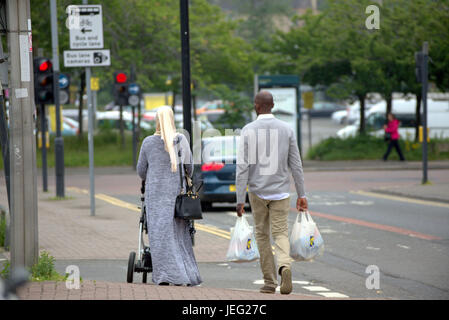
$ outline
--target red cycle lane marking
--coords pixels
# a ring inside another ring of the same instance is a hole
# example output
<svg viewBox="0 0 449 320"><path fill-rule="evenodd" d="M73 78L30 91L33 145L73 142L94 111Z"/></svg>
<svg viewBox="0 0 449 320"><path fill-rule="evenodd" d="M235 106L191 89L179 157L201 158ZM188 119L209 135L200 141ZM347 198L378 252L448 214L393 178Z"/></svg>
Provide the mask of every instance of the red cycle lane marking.
<svg viewBox="0 0 449 320"><path fill-rule="evenodd" d="M427 240L442 240L442 238L435 236L425 234L410 230L392 226L380 224L375 223L362 220L344 217L329 214L319 213L321 212L308 211L311 215L331 220L343 222L375 229L401 234L422 239ZM297 212L296 208L291 208L291 210Z"/></svg>

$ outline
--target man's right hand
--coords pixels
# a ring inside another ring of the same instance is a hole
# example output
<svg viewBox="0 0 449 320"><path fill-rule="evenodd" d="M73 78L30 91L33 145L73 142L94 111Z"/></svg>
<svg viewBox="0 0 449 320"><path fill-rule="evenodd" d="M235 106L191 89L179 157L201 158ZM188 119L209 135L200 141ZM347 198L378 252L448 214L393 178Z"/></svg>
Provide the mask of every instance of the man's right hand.
<svg viewBox="0 0 449 320"><path fill-rule="evenodd" d="M308 209L308 205L307 198L298 198L297 200L296 207L298 211L307 211Z"/></svg>

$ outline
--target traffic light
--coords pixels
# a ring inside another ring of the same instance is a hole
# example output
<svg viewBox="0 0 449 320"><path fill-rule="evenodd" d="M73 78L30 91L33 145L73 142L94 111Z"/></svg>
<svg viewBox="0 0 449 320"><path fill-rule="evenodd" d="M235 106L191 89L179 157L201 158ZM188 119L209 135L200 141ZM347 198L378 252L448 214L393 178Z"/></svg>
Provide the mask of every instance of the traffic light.
<svg viewBox="0 0 449 320"><path fill-rule="evenodd" d="M129 86L128 82L128 78L126 74L127 73L119 72L115 72L114 75L114 84L115 82L114 89L114 96L115 104L118 105L125 106L123 105L128 105L128 100L129 96L128 87Z"/></svg>
<svg viewBox="0 0 449 320"><path fill-rule="evenodd" d="M70 103L70 89L69 91L70 83L70 76L66 74L60 73L59 76L59 82L58 80L59 88L59 101L61 105Z"/></svg>
<svg viewBox="0 0 449 320"><path fill-rule="evenodd" d="M50 59L46 58L39 57L34 59L34 76L35 98L35 104L54 104L54 97L53 74L53 68L52 63Z"/></svg>

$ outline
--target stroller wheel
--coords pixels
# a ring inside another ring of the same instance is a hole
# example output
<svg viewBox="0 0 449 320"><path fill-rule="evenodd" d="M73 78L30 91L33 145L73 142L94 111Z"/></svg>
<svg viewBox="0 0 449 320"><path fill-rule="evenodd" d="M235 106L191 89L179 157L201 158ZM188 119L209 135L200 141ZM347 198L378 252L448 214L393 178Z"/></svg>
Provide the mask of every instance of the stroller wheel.
<svg viewBox="0 0 449 320"><path fill-rule="evenodd" d="M132 283L133 282L133 278L135 261L136 254L135 252L131 252L129 256L127 274L127 281L128 283Z"/></svg>
<svg viewBox="0 0 449 320"><path fill-rule="evenodd" d="M147 283L147 272L143 272L142 277L142 283Z"/></svg>

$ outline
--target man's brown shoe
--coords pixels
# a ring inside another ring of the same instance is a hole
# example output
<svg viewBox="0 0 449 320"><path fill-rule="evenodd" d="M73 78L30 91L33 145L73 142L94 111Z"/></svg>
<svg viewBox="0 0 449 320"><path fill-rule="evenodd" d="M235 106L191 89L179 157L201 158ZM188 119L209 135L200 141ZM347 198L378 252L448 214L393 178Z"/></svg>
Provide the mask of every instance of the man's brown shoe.
<svg viewBox="0 0 449 320"><path fill-rule="evenodd" d="M260 292L263 293L265 293L274 294L276 289L272 287L268 286L262 286L264 287L260 288Z"/></svg>
<svg viewBox="0 0 449 320"><path fill-rule="evenodd" d="M283 266L281 273L281 278L280 293L283 294L290 294L292 291L292 276L290 268L284 267Z"/></svg>

